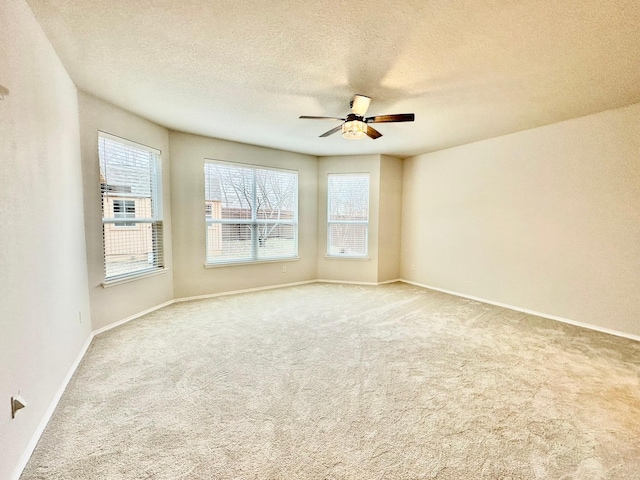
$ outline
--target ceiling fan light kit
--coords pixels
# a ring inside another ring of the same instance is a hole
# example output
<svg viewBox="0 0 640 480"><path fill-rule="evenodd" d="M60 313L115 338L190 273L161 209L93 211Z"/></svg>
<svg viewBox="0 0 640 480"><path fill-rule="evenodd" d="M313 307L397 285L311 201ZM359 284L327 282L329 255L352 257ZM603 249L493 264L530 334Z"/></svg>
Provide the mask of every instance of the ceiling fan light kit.
<svg viewBox="0 0 640 480"><path fill-rule="evenodd" d="M366 130L367 126L364 122L357 120L347 121L342 125L342 137L348 139L360 139L366 137Z"/></svg>
<svg viewBox="0 0 640 480"><path fill-rule="evenodd" d="M365 113L368 108L371 101L370 97L356 94L350 104L352 111L346 118L338 117L306 116L300 116L301 119L311 119L338 120L343 122L341 126L336 127L320 135L320 137L327 137L338 131L342 130L342 137L348 139L360 139L366 136L375 140L383 135L368 124L371 123L384 123L405 122L414 121L415 117L414 113L406 114L399 114L383 115L364 118Z"/></svg>

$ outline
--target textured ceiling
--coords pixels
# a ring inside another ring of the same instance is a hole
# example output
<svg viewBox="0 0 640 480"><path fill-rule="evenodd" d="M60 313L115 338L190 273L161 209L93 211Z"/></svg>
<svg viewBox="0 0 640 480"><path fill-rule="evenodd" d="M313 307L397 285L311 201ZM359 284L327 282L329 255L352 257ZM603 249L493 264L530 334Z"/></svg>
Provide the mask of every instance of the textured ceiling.
<svg viewBox="0 0 640 480"><path fill-rule="evenodd" d="M274 2L182 0L27 0L77 87L171 129L315 155L382 153L405 157L522 130L633 103L640 102L640 2L636 0L492 0L472 2L461 0L390 0L305 2L292 0ZM375 126L384 136L379 139L345 140L338 134L323 139L317 136L339 123L298 119L299 115L344 116L349 112L349 101L355 92L373 97L367 115L415 112L416 122Z"/></svg>

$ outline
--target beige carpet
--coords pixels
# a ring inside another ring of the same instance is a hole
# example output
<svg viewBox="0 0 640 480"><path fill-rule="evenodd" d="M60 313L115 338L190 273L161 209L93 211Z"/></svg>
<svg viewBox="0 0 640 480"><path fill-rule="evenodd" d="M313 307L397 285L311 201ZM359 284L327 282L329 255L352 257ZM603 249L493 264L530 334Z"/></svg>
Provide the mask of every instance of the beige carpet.
<svg viewBox="0 0 640 480"><path fill-rule="evenodd" d="M640 479L640 343L576 328L536 317L403 284L376 287L314 284L173 305L96 337L64 395L21 479L563 479Z"/></svg>

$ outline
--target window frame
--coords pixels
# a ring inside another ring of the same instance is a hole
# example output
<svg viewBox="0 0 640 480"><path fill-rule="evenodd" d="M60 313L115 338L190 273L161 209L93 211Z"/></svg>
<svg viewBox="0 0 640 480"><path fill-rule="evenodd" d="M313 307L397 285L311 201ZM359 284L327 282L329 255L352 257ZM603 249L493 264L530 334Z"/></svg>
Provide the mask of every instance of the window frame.
<svg viewBox="0 0 640 480"><path fill-rule="evenodd" d="M135 219L136 211L135 200L125 199L117 199L113 198L113 217L116 218L122 219L122 222L113 223L113 226L117 228L126 228L130 229L136 227L135 223L130 221L130 219ZM116 202L122 203L121 204L122 211L116 211ZM132 211L129 211L129 207L132 207Z"/></svg>
<svg viewBox="0 0 640 480"><path fill-rule="evenodd" d="M151 193L149 197L139 197L149 199L152 207L150 216L137 218L138 211L135 198L129 199L125 198L131 191L116 189L112 191L113 201L120 200L124 202L133 201L135 212L133 217L126 217L126 222L123 222L123 217L116 217L114 208L113 217L105 217L104 205L105 201L105 192L107 199L110 195L103 188L101 182L100 195L102 206L102 227L103 287L107 287L112 285L162 273L166 270L164 258L164 237L162 176L162 155L161 150L142 144L102 131L98 129L98 168L102 162L100 154L100 142L102 138L119 144L124 147L148 152L151 156L150 163ZM151 239L153 264L130 272L112 275L107 275L107 263L105 241L105 227L109 223L117 230L140 230L139 224L151 224L152 240ZM121 226L116 224L130 223L134 226Z"/></svg>
<svg viewBox="0 0 640 480"><path fill-rule="evenodd" d="M205 267L209 268L214 267L291 261L299 259L299 222L298 218L299 202L299 171L289 169L230 161L209 158L205 158L203 167L205 192L204 198L205 206ZM216 164L252 170L253 183L251 187L251 218L243 218L215 219L208 215L206 192L207 173L206 164ZM258 218L256 178L256 171L262 171L284 172L295 176L295 197L293 209L293 218L285 220L271 220ZM210 261L208 251L208 227L213 224L226 225L247 225L251 227L251 257L232 259L227 258L217 261ZM258 226L265 225L289 225L293 227L294 255L283 257L259 257L259 237Z"/></svg>
<svg viewBox="0 0 640 480"><path fill-rule="evenodd" d="M370 198L370 176L369 172L351 172L347 173L327 173L327 208L326 219L327 223L326 234L326 257L330 259L367 259L369 254L369 235L370 207L371 203ZM367 220L331 220L331 190L330 186L332 177L366 177L367 181ZM364 253L360 254L340 253L331 252L331 225L365 225L365 232Z"/></svg>

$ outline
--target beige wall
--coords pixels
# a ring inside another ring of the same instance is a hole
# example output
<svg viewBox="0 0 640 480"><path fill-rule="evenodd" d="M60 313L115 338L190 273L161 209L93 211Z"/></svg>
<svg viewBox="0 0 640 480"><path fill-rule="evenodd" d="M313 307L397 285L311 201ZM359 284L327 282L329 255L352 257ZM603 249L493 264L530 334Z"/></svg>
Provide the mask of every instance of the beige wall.
<svg viewBox="0 0 640 480"><path fill-rule="evenodd" d="M404 166L401 274L403 278L424 284L631 334L640 335L640 143L640 104L405 160Z"/></svg>
<svg viewBox="0 0 640 480"><path fill-rule="evenodd" d="M170 138L172 164L171 168L172 188L172 209L174 220L174 297L180 298L311 280L316 279L317 207L317 158L310 156L171 131ZM299 171L299 260L205 268L204 172L204 162L205 158L294 170ZM283 265L287 267L287 273L282 272Z"/></svg>
<svg viewBox="0 0 640 480"><path fill-rule="evenodd" d="M318 167L318 230L317 271L319 279L328 280L377 283L378 279L378 232L380 169L380 155L361 155L359 156L342 156L320 157ZM369 200L368 259L327 258L327 176L332 173L369 173L369 179L370 191Z"/></svg>
<svg viewBox="0 0 640 480"><path fill-rule="evenodd" d="M381 155L362 155L360 156L342 156L320 157L318 175L318 279L325 280L376 283L399 279L399 274L402 191L402 161L398 158ZM369 218L369 232L368 259L327 258L327 176L333 173L370 173Z"/></svg>
<svg viewBox="0 0 640 480"><path fill-rule="evenodd" d="M78 129L77 91L25 2L21 0L0 1L0 83L11 91L0 105L0 472L1 479L14 478L22 455L64 379L91 332L84 234L82 183ZM11 419L9 400L20 391L28 406Z"/></svg>
<svg viewBox="0 0 640 480"><path fill-rule="evenodd" d="M401 240L402 179L403 167L402 160L393 157L381 155L380 161L379 212L378 247L378 282L383 282L399 279Z"/></svg>
<svg viewBox="0 0 640 480"><path fill-rule="evenodd" d="M86 231L86 243L93 328L98 329L135 314L173 299L172 250L172 221L170 198L170 172L169 137L167 129L162 127L83 92L78 92L84 190L84 204ZM164 256L166 270L161 274L137 279L105 288L101 285L104 280L101 198L98 153L98 130L160 150L162 163L163 193Z"/></svg>

